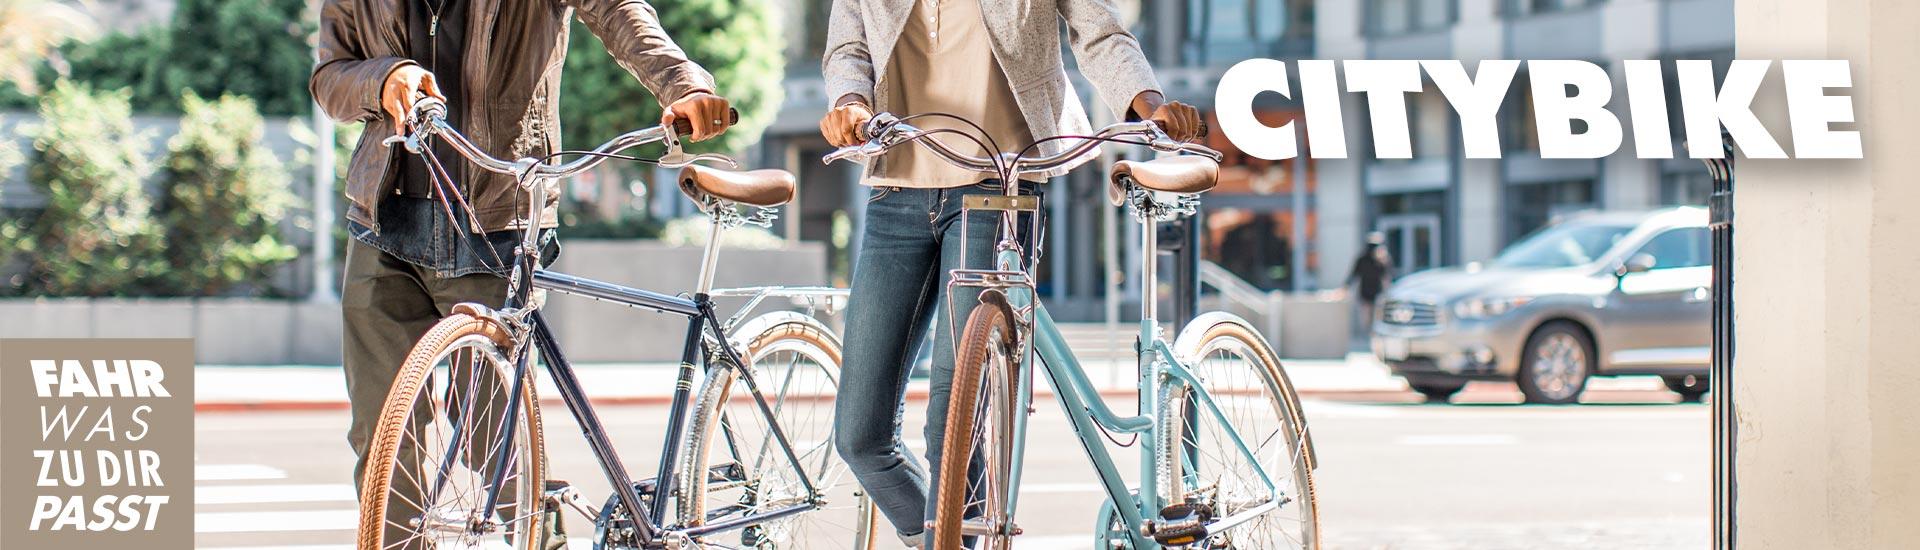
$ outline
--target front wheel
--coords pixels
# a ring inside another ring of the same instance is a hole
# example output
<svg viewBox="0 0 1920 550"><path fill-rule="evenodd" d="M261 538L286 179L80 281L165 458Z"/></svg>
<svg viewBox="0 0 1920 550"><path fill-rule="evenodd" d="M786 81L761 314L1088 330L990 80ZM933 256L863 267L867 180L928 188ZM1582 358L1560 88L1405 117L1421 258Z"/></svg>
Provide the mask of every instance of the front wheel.
<svg viewBox="0 0 1920 550"><path fill-rule="evenodd" d="M680 466L677 517L685 528L805 506L818 506L814 510L756 524L726 535L737 540L708 540L718 548L830 548L868 550L872 518L845 465L834 450L832 417L840 372L841 350L837 338L812 319L795 313L773 313L743 324L735 341L750 370L753 386L741 374L743 366L719 363L710 368L698 395ZM772 428L777 425L788 447L782 447ZM821 499L816 503L808 491L809 482ZM785 452L790 447L798 469Z"/></svg>
<svg viewBox="0 0 1920 550"><path fill-rule="evenodd" d="M1526 402L1532 404L1569 404L1576 403L1594 369L1594 349L1591 339L1576 325L1562 320L1541 326L1530 338L1524 350L1522 364L1516 380Z"/></svg>
<svg viewBox="0 0 1920 550"><path fill-rule="evenodd" d="M1014 366L1017 359L1015 324L1007 305L994 294L987 294L969 316L960 339L934 489L935 517L931 534L933 550L1004 550L1011 547L1009 503L1015 412ZM977 527L963 536L963 527L970 524ZM971 546L966 544L969 539L977 539Z"/></svg>
<svg viewBox="0 0 1920 550"><path fill-rule="evenodd" d="M1156 436L1159 451L1158 490L1166 507L1158 513L1163 526L1186 526L1185 532L1162 531L1155 536L1164 543L1211 549L1313 549L1318 547L1317 504L1312 476L1315 455L1296 393L1267 342L1243 321L1224 315L1196 320L1175 344L1198 388L1170 379L1160 390ZM1222 526L1218 521L1264 507L1269 509L1238 525Z"/></svg>
<svg viewBox="0 0 1920 550"><path fill-rule="evenodd" d="M389 393L370 448L360 494L358 545L360 549L491 548L536 549L543 543L541 494L543 470L538 410L531 383L523 385L521 394L510 396L514 371L510 341L502 327L486 319L459 312L442 320L417 342L404 362ZM498 483L502 488L494 508L485 508L489 490ZM510 419L503 417L510 401L520 400L519 412ZM506 476L496 480L493 475L504 462ZM514 427L512 439L505 437L508 425Z"/></svg>

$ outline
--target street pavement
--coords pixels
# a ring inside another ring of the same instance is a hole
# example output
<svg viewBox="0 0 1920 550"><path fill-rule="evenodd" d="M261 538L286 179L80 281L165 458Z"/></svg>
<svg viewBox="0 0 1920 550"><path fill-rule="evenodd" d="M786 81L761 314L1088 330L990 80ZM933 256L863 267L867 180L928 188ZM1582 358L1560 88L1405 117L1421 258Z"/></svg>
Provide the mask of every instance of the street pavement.
<svg viewBox="0 0 1920 550"><path fill-rule="evenodd" d="M1630 379L1605 383L1588 394L1589 405L1562 407L1519 406L1511 385L1476 384L1459 398L1466 405L1420 405L1418 396L1400 389L1309 393L1305 405L1322 464L1316 474L1325 549L1700 548L1709 542L1709 414L1703 405L1672 405L1673 395L1645 388L1659 382ZM344 410L323 407L298 410L259 408L204 409L196 418L196 541L199 548L348 548L355 520ZM1018 548L1087 549L1098 503L1102 497L1059 408L1043 400L1031 426ZM664 432L666 408L640 399L598 408L635 477L651 477ZM597 503L607 488L563 408L550 407L545 418L552 475L571 481ZM920 448L921 407L909 405L909 444ZM589 548L587 521L570 516L575 548ZM1124 472L1136 471L1134 450L1112 448ZM1130 398L1110 397L1123 410L1131 410Z"/></svg>
<svg viewBox="0 0 1920 550"><path fill-rule="evenodd" d="M213 366L195 368L195 402L198 411L305 410L345 409L348 401L341 366ZM1339 359L1284 359L1284 369L1300 395L1335 399L1416 402L1421 399L1369 353L1354 353ZM576 365L575 373L595 403L605 405L664 404L670 400L677 373L677 363L616 363ZM1676 400L1656 376L1591 379L1585 400L1601 402L1616 401L1639 402ZM1137 385L1137 365L1131 361L1093 360L1081 364L1089 379L1104 395L1129 395ZM1475 383L1474 390L1456 398L1456 402L1519 402L1519 395L1512 384ZM539 395L557 404L557 391L544 370L537 372ZM910 383L909 396L924 399L927 381L922 379ZM1044 384L1037 391L1050 391Z"/></svg>

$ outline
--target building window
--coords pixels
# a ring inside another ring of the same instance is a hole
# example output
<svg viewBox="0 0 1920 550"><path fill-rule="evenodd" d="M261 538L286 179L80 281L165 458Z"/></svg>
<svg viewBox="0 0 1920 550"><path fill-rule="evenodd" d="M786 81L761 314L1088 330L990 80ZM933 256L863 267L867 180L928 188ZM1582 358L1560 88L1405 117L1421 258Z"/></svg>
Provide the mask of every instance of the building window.
<svg viewBox="0 0 1920 550"><path fill-rule="evenodd" d="M1516 17L1581 9L1605 4L1606 0L1505 0L1502 9L1505 16Z"/></svg>
<svg viewBox="0 0 1920 550"><path fill-rule="evenodd" d="M1369 0L1366 6L1367 34L1375 36L1388 36L1440 29L1450 26L1457 20L1457 0Z"/></svg>
<svg viewBox="0 0 1920 550"><path fill-rule="evenodd" d="M1227 63L1254 57L1310 56L1313 33L1313 9L1311 0L1185 0L1186 45L1188 62L1202 66L1212 61ZM1141 26L1153 26L1143 16Z"/></svg>
<svg viewBox="0 0 1920 550"><path fill-rule="evenodd" d="M1584 179L1554 182L1515 184L1509 186L1508 201L1507 239L1510 243L1540 228L1557 221L1567 215L1595 208L1597 203L1593 179Z"/></svg>

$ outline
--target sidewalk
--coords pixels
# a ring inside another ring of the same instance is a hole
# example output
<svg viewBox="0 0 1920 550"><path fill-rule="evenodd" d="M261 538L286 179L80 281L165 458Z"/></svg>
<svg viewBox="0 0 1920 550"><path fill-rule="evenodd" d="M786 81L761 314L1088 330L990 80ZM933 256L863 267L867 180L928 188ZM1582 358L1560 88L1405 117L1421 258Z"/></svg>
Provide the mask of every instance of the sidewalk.
<svg viewBox="0 0 1920 550"><path fill-rule="evenodd" d="M199 366L195 372L195 401L197 411L306 410L346 409L347 397L341 366ZM1407 386L1370 355L1355 353L1342 360L1283 360L1283 366L1300 395L1310 397L1344 397L1387 396L1407 393ZM671 400L676 374L675 363L617 363L576 365L575 371L591 400L598 405L665 404ZM1106 362L1087 363L1088 377L1104 396L1132 395L1136 387L1133 362ZM1600 378L1589 381L1589 388L1604 390L1664 390L1657 379L1642 377ZM543 370L537 382L544 400L557 401L559 393ZM918 379L909 385L909 399L925 399L927 382ZM1053 389L1043 382L1036 391L1044 396Z"/></svg>

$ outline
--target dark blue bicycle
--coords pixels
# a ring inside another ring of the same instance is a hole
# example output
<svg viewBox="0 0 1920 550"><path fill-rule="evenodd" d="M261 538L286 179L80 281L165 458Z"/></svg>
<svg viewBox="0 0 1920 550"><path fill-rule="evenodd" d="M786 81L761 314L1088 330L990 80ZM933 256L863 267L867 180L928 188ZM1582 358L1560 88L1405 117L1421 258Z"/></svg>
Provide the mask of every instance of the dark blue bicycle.
<svg viewBox="0 0 1920 550"><path fill-rule="evenodd" d="M794 193L793 175L777 170L735 172L706 167L696 163L733 164L726 156L684 154L676 138L688 128L654 127L627 133L594 149L509 161L493 158L446 124L444 104L425 99L413 109L413 134L391 139L446 174L423 141L435 136L484 169L517 176L528 195L528 227L540 227L551 183L615 158L680 169L678 186L713 219L696 288L685 298L542 270L536 231L526 231L509 267L499 262L510 283L504 308L462 303L418 341L402 367L386 402L361 487L360 548L542 548L551 540L560 509L572 509L592 518L594 548L868 548L872 515L833 450L831 416L839 376L840 342L811 312L843 300L846 291L829 288L766 287L713 290L721 231L743 225L767 225ZM687 317L688 323L660 460L652 478L635 480L622 462L541 311L546 290ZM612 495L595 507L572 487L548 481L534 366L543 364L612 488ZM785 298L806 305L805 312L781 311L745 319L766 298ZM437 189L448 215L466 206L457 186L437 176ZM621 151L656 141L666 144L664 156L651 160L622 155ZM715 313L714 296L745 297L746 305L730 318Z"/></svg>

